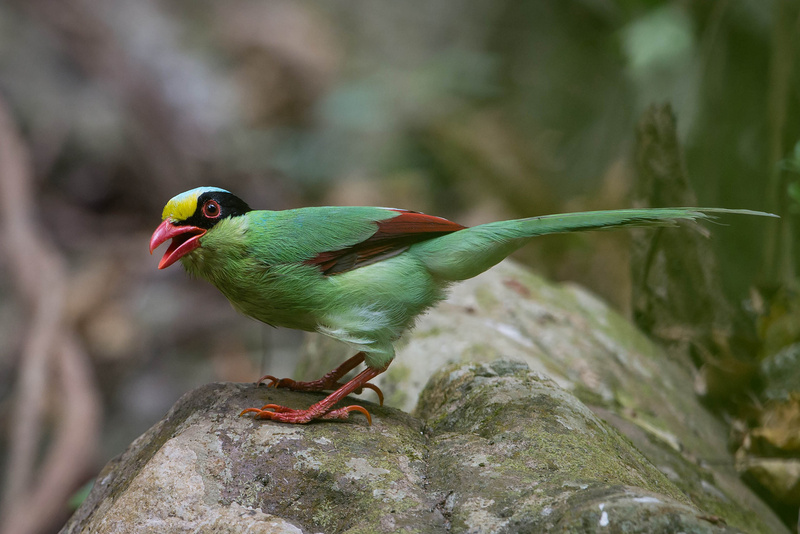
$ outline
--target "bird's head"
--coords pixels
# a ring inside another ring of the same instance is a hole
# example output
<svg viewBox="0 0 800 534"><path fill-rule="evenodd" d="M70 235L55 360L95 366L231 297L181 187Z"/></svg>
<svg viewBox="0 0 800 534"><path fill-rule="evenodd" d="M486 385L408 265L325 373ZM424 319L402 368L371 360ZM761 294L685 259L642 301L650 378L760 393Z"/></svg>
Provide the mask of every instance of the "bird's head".
<svg viewBox="0 0 800 534"><path fill-rule="evenodd" d="M167 240L173 239L157 267L163 269L169 266L182 257L200 247L200 238L213 228L220 221L233 216L242 215L252 210L246 203L226 190L214 187L200 187L185 192L172 198L166 205L162 214L163 221L151 236L150 253Z"/></svg>

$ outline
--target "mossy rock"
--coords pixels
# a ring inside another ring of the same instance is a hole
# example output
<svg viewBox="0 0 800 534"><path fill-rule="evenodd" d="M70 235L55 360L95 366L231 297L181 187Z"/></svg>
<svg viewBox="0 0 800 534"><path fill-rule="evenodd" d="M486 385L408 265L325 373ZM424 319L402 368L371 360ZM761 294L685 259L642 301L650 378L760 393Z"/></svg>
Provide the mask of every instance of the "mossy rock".
<svg viewBox="0 0 800 534"><path fill-rule="evenodd" d="M243 408L271 403L305 408L322 396L240 384L209 384L185 395L164 418L104 469L87 499L62 532L466 532L720 532L783 533L789 530L737 479L725 443L725 429L694 398L689 373L671 362L629 323L580 288L551 284L508 262L454 289L452 298L420 320L417 331L399 343L398 356L382 384L388 397L409 412L362 402L373 415L372 427L356 412L347 421L289 425L237 416ZM315 373L311 359L301 363L314 377L348 357L338 347L338 359ZM308 351L319 355L326 347L313 341Z"/></svg>

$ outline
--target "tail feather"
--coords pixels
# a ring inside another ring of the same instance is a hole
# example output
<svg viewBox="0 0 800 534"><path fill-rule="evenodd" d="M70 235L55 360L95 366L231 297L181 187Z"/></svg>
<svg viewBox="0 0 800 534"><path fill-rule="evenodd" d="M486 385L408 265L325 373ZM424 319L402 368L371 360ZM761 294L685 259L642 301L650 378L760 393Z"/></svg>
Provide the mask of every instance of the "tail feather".
<svg viewBox="0 0 800 534"><path fill-rule="evenodd" d="M549 234L627 227L648 226L673 226L682 220L713 220L717 214L732 214L777 217L769 213L747 210L716 208L648 208L585 212L551 215L488 223L454 232L413 246L411 252L417 256L434 276L445 281L455 281L470 278L488 269L522 246L532 237Z"/></svg>

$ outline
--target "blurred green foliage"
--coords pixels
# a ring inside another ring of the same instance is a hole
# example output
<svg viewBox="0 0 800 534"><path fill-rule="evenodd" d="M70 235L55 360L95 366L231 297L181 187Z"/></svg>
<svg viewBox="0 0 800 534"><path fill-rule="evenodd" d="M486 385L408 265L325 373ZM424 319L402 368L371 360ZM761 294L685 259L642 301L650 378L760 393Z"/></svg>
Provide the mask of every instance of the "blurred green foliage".
<svg viewBox="0 0 800 534"><path fill-rule="evenodd" d="M791 202L789 209L792 213L796 214L800 213L800 140L795 145L793 150L790 156L781 162L780 169L790 173L790 178L787 187L787 195Z"/></svg>

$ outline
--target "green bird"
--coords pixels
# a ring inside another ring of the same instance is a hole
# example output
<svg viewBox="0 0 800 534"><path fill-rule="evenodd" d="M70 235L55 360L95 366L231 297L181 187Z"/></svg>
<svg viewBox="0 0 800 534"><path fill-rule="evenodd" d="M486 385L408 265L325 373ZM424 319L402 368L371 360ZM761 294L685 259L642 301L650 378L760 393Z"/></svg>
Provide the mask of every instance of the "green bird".
<svg viewBox="0 0 800 534"><path fill-rule="evenodd" d="M161 270L180 260L187 272L212 282L239 312L271 325L322 333L352 346L358 353L319 380L304 382L265 376L272 386L305 391L334 391L305 410L271 404L242 411L258 418L291 423L305 423L317 419L346 419L356 410L372 421L366 409L356 405L332 408L348 394L370 387L383 400L380 390L368 382L386 370L395 356L393 344L420 314L446 297L446 288L454 282L471 278L495 265L532 238L539 235L626 226L673 225L681 219L696 220L713 218L713 214L728 213L771 216L763 212L709 208L676 208L630 209L561 214L495 222L468 228L440 217L405 210L375 207L315 207L277 211L254 210L230 192L214 187L198 187L172 198L163 209L162 222L151 236L150 251L172 239L158 266ZM340 379L363 362L367 367L345 384Z"/></svg>

